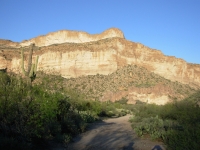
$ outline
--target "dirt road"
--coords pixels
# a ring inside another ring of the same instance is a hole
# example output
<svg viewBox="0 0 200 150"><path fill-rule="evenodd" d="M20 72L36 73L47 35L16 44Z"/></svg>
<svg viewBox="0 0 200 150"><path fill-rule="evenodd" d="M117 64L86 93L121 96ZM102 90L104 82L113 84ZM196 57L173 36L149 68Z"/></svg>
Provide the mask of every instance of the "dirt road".
<svg viewBox="0 0 200 150"><path fill-rule="evenodd" d="M163 143L159 142L152 141L149 139L142 139L138 138L134 132L131 127L131 125L128 121L130 116L128 115L123 117L118 118L108 119L97 123L91 124L91 125L88 131L82 134L75 138L73 143L69 145L70 146L66 149L73 150L165 150Z"/></svg>

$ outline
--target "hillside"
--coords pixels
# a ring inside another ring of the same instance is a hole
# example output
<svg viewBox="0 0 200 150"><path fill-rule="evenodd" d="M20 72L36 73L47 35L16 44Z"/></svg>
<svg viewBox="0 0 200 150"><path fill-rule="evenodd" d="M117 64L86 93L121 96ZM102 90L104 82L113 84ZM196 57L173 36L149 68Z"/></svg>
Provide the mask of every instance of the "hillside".
<svg viewBox="0 0 200 150"><path fill-rule="evenodd" d="M121 99L126 98L128 102L134 104L138 101L150 103L163 104L176 99L182 99L196 91L189 86L182 84L178 82L173 82L162 77L154 73L153 73L142 67L139 67L135 65L129 65L119 69L113 73L108 75L103 75L97 74L99 75L82 76L82 77L66 79L65 82L65 87L70 88L85 94L89 98L95 100L106 101L110 100L111 101L117 101Z"/></svg>
<svg viewBox="0 0 200 150"><path fill-rule="evenodd" d="M194 87L199 88L200 84L200 65L196 64L190 64L181 59L178 59L174 57L168 56L163 55L161 51L151 49L139 43L135 43L124 39L116 37L117 38L112 38L104 39L97 41L90 42L84 43L71 43L55 44L48 46L40 47L35 49L33 55L33 62L36 56L39 56L38 65L38 70L43 71L47 73L56 73L66 78L74 77L78 77L84 75L94 75L99 74L106 75L110 74L114 72L120 67L128 65L136 65L147 68L148 70L157 74L163 77L172 81L176 81L180 82L184 84L189 84ZM6 67L8 71L12 71L16 73L21 73L20 60L20 49L12 47L0 47L0 58L1 62L0 69L5 69ZM25 55L29 54L28 53L28 47L24 47L25 49ZM27 60L26 56L25 59Z"/></svg>
<svg viewBox="0 0 200 150"><path fill-rule="evenodd" d="M20 45L24 49L25 57L25 66L27 65L29 49L30 49L29 44L34 42L36 46L34 47L33 54L33 63L35 60L36 56L39 56L38 65L38 70L48 74L53 74L60 75L67 79L65 86L82 92L89 98L104 101L110 100L115 101L123 98L127 98L129 103L136 103L137 99L143 102L163 104L176 98L181 99L187 95L200 88L200 64L191 64L181 59L171 56L165 56L161 51L150 48L141 44L126 40L124 37L123 32L118 29L114 28L105 31L100 34L91 35L85 32L73 31L60 31L51 33L28 40L22 41L21 43L13 42L9 40L0 40L0 70L5 70L19 74L21 74L21 50Z"/></svg>

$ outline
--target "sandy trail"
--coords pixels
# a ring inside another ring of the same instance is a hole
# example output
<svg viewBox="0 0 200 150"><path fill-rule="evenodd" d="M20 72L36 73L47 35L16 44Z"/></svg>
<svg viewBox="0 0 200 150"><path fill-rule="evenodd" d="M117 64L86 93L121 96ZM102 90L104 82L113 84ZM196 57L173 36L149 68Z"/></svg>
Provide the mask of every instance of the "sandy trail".
<svg viewBox="0 0 200 150"><path fill-rule="evenodd" d="M123 117L117 118L109 119L99 122L91 124L88 131L74 138L74 142L69 145L67 149L72 150L153 150L165 150L164 146L163 148L163 143L159 142L152 141L149 139L139 139L134 132L131 127L131 124L128 122L130 115L128 115Z"/></svg>

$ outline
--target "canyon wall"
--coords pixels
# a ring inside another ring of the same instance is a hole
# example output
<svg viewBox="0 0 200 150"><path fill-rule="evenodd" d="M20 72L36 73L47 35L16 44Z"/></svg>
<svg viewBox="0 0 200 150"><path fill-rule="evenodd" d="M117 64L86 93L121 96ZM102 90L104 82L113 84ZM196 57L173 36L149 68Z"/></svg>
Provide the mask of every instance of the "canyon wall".
<svg viewBox="0 0 200 150"><path fill-rule="evenodd" d="M47 34L47 35L38 37L19 43L8 40L0 40L0 70L6 70L21 74L21 60L20 56L21 52L21 46L24 50L25 68L27 67L29 45L34 42L36 46L33 52L33 63L35 60L36 56L39 56L38 65L38 70L51 74L55 74L60 75L66 78L76 78L81 76L101 74L106 75L111 74L120 68L129 64L144 67L151 72L153 72L163 77L172 81L177 81L191 86L196 88L200 88L200 65L196 64L190 64L183 60L172 56L165 56L161 51L150 48L141 44L126 40L122 32L118 29L114 28L107 30L100 34L91 35L85 32L81 32L64 30ZM128 103L135 104L139 99L141 102L154 103L161 105L171 101L174 94L174 89L171 89L162 85L155 85L154 87L144 88L130 87L125 90L123 88L116 91L105 91L99 99L99 100L104 101L110 100L115 101L124 97L128 98ZM180 99L185 97L181 94L179 94Z"/></svg>
<svg viewBox="0 0 200 150"><path fill-rule="evenodd" d="M38 50L34 52L34 58L37 54L39 57L38 70L43 71L49 73L56 73L61 75L66 78L74 77L78 77L83 75L110 74L115 71L120 67L130 64L135 64L147 68L148 70L160 75L170 80L192 85L196 85L200 86L200 65L189 64L183 60L168 56L163 55L161 51L151 49L141 44L128 41L122 38L110 38L94 42L79 44L69 44L69 43L58 45L53 45L46 47L42 47ZM1 61L1 66L5 67L7 63L7 68L15 72L20 72L20 52L17 57L12 58L12 61L8 61L5 63L6 58L0 57Z"/></svg>
<svg viewBox="0 0 200 150"><path fill-rule="evenodd" d="M43 36L39 36L35 38L28 40L23 41L19 44L23 47L24 46L28 46L32 43L35 43L35 45L40 47L42 46L46 46L54 44L59 44L68 42L69 43L83 43L87 42L96 41L103 39L115 37L119 37L124 38L123 32L120 30L116 28L112 28L105 31L100 34L94 34L92 35L85 32L79 31L62 30L55 32L53 32Z"/></svg>
<svg viewBox="0 0 200 150"><path fill-rule="evenodd" d="M22 46L26 46L34 41L37 46L41 46L39 49L34 51L33 56L34 57L38 55L39 57L38 70L43 71L49 73L53 73L60 74L66 78L74 77L78 77L83 75L110 74L115 71L120 67L130 64L134 64L145 67L149 70L166 78L173 81L178 81L182 83L189 84L195 86L200 86L200 65L190 64L183 60L170 56L166 56L160 51L152 49L143 45L139 43L135 43L124 39L123 33L118 29L113 28L106 31L101 34L95 35L90 35L84 32L68 31L60 31L53 33L51 33L45 36L34 38L29 41L18 43ZM0 69L6 68L11 71L19 73L21 72L20 67L20 48L15 50L1 50L0 55ZM28 51L25 51L25 55L27 55ZM25 60L27 60L27 56L25 56ZM70 42L72 43L65 43L62 42ZM57 44L59 43L63 43L63 44Z"/></svg>

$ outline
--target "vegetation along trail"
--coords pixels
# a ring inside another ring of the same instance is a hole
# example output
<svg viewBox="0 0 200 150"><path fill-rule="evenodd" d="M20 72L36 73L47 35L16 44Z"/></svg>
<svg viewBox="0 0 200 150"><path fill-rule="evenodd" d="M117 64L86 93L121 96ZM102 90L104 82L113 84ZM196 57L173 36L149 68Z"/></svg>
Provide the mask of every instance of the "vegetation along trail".
<svg viewBox="0 0 200 150"><path fill-rule="evenodd" d="M129 120L130 115L127 115L122 117L116 118L107 119L96 123L91 124L88 131L74 138L74 142L69 145L67 149L74 150L101 150L105 149L114 150L149 150L153 149L162 150L166 149L163 146L164 144L160 142L152 141L149 139L142 139L138 138L134 132L131 127L131 125L128 120Z"/></svg>

